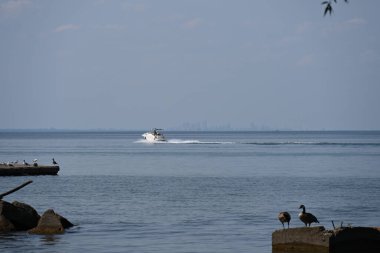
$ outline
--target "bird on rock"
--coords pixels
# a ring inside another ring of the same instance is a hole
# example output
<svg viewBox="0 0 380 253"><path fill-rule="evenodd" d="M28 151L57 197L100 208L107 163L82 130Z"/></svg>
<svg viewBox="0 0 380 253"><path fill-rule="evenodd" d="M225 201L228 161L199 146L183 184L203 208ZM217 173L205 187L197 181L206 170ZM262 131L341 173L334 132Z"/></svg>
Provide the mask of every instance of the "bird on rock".
<svg viewBox="0 0 380 253"><path fill-rule="evenodd" d="M290 214L287 212L280 212L278 216L279 221L282 223L283 227L284 228L285 228L284 223L287 223L288 225L288 229L289 227L289 225L291 218Z"/></svg>
<svg viewBox="0 0 380 253"><path fill-rule="evenodd" d="M312 214L306 212L306 209L304 205L302 205L298 208L303 210L302 211L299 215L298 214L300 220L305 224L306 227L308 224L310 228L311 223L319 223L318 219Z"/></svg>

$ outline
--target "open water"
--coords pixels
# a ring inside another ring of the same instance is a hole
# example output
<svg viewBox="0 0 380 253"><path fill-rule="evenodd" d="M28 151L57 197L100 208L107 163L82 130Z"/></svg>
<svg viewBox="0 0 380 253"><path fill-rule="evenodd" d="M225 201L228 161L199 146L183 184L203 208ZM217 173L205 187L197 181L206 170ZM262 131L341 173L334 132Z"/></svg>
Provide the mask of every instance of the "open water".
<svg viewBox="0 0 380 253"><path fill-rule="evenodd" d="M0 252L161 252L248 252L271 253L271 232L283 227L277 219L278 212L286 210L292 215L291 227L304 226L297 218L299 204L304 204L309 212L313 213L326 228L332 228L331 219L337 224L360 226L380 226L380 132L166 132L167 143L150 144L141 140L141 132L114 132L0 132L0 162L38 159L39 164L50 164L53 157L62 166L58 176L14 177L0 177L0 192L4 192L30 179L34 182L21 190L5 197L6 202L16 200L30 204L40 213L51 208L74 223L75 227L60 235L48 236L32 235L22 232L0 235Z"/></svg>

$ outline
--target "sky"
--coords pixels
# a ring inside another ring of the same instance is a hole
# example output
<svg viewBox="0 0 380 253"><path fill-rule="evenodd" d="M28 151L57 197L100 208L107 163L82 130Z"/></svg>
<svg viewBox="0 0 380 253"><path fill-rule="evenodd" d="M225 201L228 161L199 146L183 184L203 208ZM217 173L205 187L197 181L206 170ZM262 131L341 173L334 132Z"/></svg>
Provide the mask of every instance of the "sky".
<svg viewBox="0 0 380 253"><path fill-rule="evenodd" d="M127 130L159 128L185 130L197 126L204 129L343 130L380 130L380 14L380 0L352 0L347 4L341 1L334 5L334 13L323 18L323 7L320 0L159 0L87 0L0 0L0 129L123 129Z"/></svg>

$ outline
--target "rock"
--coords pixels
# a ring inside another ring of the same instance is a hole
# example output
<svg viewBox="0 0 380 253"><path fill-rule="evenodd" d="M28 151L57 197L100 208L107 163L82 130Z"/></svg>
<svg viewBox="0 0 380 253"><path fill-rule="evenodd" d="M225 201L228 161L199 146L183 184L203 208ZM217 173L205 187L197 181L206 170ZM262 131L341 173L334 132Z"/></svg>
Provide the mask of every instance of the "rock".
<svg viewBox="0 0 380 253"><path fill-rule="evenodd" d="M357 252L363 252L367 253L372 252L380 253L380 228L370 227L346 227L342 228L334 229L334 236L331 241L331 248L332 252L340 252L344 253Z"/></svg>
<svg viewBox="0 0 380 253"><path fill-rule="evenodd" d="M0 201L0 215L7 219L6 220L12 224L14 228L13 230L26 230L30 229L34 227L38 224L40 217L34 208L24 203L17 202L11 203L4 201Z"/></svg>
<svg viewBox="0 0 380 253"><path fill-rule="evenodd" d="M12 223L5 217L2 215L0 215L0 233L4 233L9 232L17 230L16 229Z"/></svg>
<svg viewBox="0 0 380 253"><path fill-rule="evenodd" d="M31 206L25 203L15 201L11 203L13 204L12 205L20 209L21 210L23 210L23 219L19 221L22 223L24 228L26 228L22 230L27 230L36 226L37 226L40 216L35 209Z"/></svg>
<svg viewBox="0 0 380 253"><path fill-rule="evenodd" d="M50 209L49 209L42 215L38 223L37 227L33 228L34 229L29 230L29 233L36 234L57 234L64 233L65 229L73 226L74 225L65 218L54 212L54 210Z"/></svg>

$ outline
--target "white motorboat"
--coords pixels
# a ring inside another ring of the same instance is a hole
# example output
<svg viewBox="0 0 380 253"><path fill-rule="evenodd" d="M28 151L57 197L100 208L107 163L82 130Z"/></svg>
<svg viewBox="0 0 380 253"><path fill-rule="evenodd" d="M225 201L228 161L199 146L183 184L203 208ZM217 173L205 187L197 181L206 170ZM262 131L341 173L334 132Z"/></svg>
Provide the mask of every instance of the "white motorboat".
<svg viewBox="0 0 380 253"><path fill-rule="evenodd" d="M166 140L164 136L160 131L164 129L159 129L155 128L151 130L153 131L147 132L141 135L143 136L145 140L152 142L157 141L166 141Z"/></svg>

